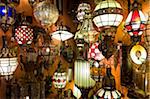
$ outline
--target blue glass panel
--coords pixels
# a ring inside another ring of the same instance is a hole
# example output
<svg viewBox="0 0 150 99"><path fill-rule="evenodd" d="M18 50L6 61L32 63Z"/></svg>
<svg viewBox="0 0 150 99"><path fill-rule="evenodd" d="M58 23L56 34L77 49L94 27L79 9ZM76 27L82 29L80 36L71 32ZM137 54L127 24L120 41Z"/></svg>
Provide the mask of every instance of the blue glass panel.
<svg viewBox="0 0 150 99"><path fill-rule="evenodd" d="M4 9L5 11L5 6L0 6L0 16L5 16Z"/></svg>

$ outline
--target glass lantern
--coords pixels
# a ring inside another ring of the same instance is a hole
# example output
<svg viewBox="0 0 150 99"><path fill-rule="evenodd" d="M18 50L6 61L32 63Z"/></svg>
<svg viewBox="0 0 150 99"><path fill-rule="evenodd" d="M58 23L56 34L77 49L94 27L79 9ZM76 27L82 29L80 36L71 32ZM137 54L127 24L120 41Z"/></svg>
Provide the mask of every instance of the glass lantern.
<svg viewBox="0 0 150 99"><path fill-rule="evenodd" d="M142 35L143 31L144 30L145 30L146 19L144 14L143 13L139 8L138 10L138 2L136 1L134 1L133 6L133 8L127 17L126 21L125 22L125 27L130 36L137 36Z"/></svg>
<svg viewBox="0 0 150 99"><path fill-rule="evenodd" d="M7 5L3 3L0 3L0 24L3 31L6 32L9 28L11 26L15 23L16 14L16 10L13 8L15 7L10 4L7 4Z"/></svg>
<svg viewBox="0 0 150 99"><path fill-rule="evenodd" d="M50 26L55 23L58 19L59 14L58 10L56 6L47 1L44 1L36 3L33 7L33 14L37 22L41 24L43 26Z"/></svg>
<svg viewBox="0 0 150 99"><path fill-rule="evenodd" d="M90 4L86 3L83 3L79 4L79 5L77 9L77 16L76 16L78 21L83 22L84 16L85 14L91 12L91 8Z"/></svg>
<svg viewBox="0 0 150 99"><path fill-rule="evenodd" d="M102 1L98 3L94 10L93 15L93 21L98 28L103 27L115 26L116 27L120 24L123 19L123 14L121 5L116 1L114 0L102 0Z"/></svg>
<svg viewBox="0 0 150 99"><path fill-rule="evenodd" d="M4 36L2 37L3 39L3 47L0 51L0 75L2 76L6 76L14 74L12 73L16 70L18 63L18 59L16 53L8 48L7 48L5 44L6 40Z"/></svg>
<svg viewBox="0 0 150 99"><path fill-rule="evenodd" d="M18 44L21 45L27 44L31 44L33 40L33 29L32 29L30 25L29 27L29 23L25 20L24 19L20 26L18 26L15 30L15 38Z"/></svg>

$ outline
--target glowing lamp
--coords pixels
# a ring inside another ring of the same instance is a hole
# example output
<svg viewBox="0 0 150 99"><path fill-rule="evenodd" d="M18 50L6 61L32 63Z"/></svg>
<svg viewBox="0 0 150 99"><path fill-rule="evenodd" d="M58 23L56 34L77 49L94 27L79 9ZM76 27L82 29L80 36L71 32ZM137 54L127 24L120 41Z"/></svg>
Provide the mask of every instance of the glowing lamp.
<svg viewBox="0 0 150 99"><path fill-rule="evenodd" d="M15 29L15 38L18 44L22 45L25 44L31 44L33 40L33 29L29 26L27 22L22 22L22 24Z"/></svg>
<svg viewBox="0 0 150 99"><path fill-rule="evenodd" d="M80 3L77 9L77 16L76 16L78 20L78 21L83 22L84 16L85 14L90 12L91 11L91 7L90 4L85 3L81 3L81 5Z"/></svg>
<svg viewBox="0 0 150 99"><path fill-rule="evenodd" d="M135 45L131 48L130 52L130 56L133 62L136 64L140 65L145 62L147 57L147 53L146 49L142 46L138 44L136 45Z"/></svg>
<svg viewBox="0 0 150 99"><path fill-rule="evenodd" d="M67 76L66 72L55 72L53 76L53 83L55 88L59 88L60 89L65 87L66 85L67 80Z"/></svg>
<svg viewBox="0 0 150 99"><path fill-rule="evenodd" d="M121 94L117 89L116 91L115 85L115 81L114 77L111 73L111 68L107 68L106 75L107 76L104 76L102 83L102 88L97 91L96 95L96 99L102 99L100 98L107 99L121 99Z"/></svg>
<svg viewBox="0 0 150 99"><path fill-rule="evenodd" d="M17 56L14 51L12 51L6 47L5 43L6 41L4 40L6 40L3 36L3 47L0 52L0 75L5 76L10 75L14 74L13 73L16 69L18 64L18 60Z"/></svg>
<svg viewBox="0 0 150 99"><path fill-rule="evenodd" d="M90 65L88 61L82 60L76 60L75 62L74 77L75 84L80 88L89 88L95 85L95 81L90 77Z"/></svg>
<svg viewBox="0 0 150 99"><path fill-rule="evenodd" d="M8 4L7 5L3 3L0 3L0 24L3 31L6 32L9 28L11 26L15 23L15 19L16 11L12 5Z"/></svg>
<svg viewBox="0 0 150 99"><path fill-rule="evenodd" d="M115 26L115 27L119 25L121 22L123 18L122 12L122 8L121 6L117 1L113 0L102 0L102 1L98 3L94 10L93 15L93 21L98 28L103 27Z"/></svg>
<svg viewBox="0 0 150 99"><path fill-rule="evenodd" d="M146 19L142 11L138 9L138 3L136 1L133 3L133 7L134 7L131 11L127 17L125 24L125 27L127 31L130 35L131 36L135 36L142 35L143 31L144 30L145 30Z"/></svg>
<svg viewBox="0 0 150 99"><path fill-rule="evenodd" d="M36 3L33 8L33 14L38 23L39 23L43 26L50 26L56 22L58 18L59 15L58 10L56 6L47 1L41 1L43 2Z"/></svg>

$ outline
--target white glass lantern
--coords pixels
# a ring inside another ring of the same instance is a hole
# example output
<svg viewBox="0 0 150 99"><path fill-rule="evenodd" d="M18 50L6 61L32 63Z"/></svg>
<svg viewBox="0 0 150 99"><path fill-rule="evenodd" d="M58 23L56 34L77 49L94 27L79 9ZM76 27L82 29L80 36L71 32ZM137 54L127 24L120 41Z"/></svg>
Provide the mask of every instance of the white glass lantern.
<svg viewBox="0 0 150 99"><path fill-rule="evenodd" d="M134 63L139 65L143 64L146 60L147 56L147 52L145 48L142 46L138 44L136 45L135 45L131 48L130 52L130 56L132 60Z"/></svg>
<svg viewBox="0 0 150 99"><path fill-rule="evenodd" d="M130 35L131 36L135 36L142 35L143 31L144 30L145 30L146 19L145 16L141 10L139 10L137 5L138 5L136 1L133 3L133 7L134 7L132 11L131 9L131 11L127 17L125 24L125 27L127 31Z"/></svg>
<svg viewBox="0 0 150 99"><path fill-rule="evenodd" d="M73 34L70 32L68 30L66 26L65 26L62 25L58 26L56 31L52 33L52 38L53 38L57 40L64 41L69 39L73 37Z"/></svg>
<svg viewBox="0 0 150 99"><path fill-rule="evenodd" d="M4 43L3 45L4 47L1 49L0 54L0 75L4 76L11 75L12 75L15 70L16 70L18 63L18 59L16 54L14 54L16 53L12 51L6 47L5 46L6 46ZM3 43L5 42L3 39Z"/></svg>
<svg viewBox="0 0 150 99"><path fill-rule="evenodd" d="M78 20L78 21L83 22L84 16L85 14L91 12L91 8L90 4L86 3L83 3L79 4L79 5L77 9L77 16L76 16Z"/></svg>
<svg viewBox="0 0 150 99"><path fill-rule="evenodd" d="M113 0L101 0L103 1L99 2L97 6L95 7L93 15L93 17L94 15L93 20L95 24L98 28L103 27L114 26L118 26L121 22L123 18L122 12L122 8L121 6L117 1Z"/></svg>
<svg viewBox="0 0 150 99"><path fill-rule="evenodd" d="M53 76L53 81L54 87L60 89L65 87L67 82L67 76L66 72L55 72Z"/></svg>
<svg viewBox="0 0 150 99"><path fill-rule="evenodd" d="M7 5L3 3L0 3L0 24L3 31L6 32L9 28L9 27L15 23L15 19L16 11L12 5L8 4Z"/></svg>
<svg viewBox="0 0 150 99"><path fill-rule="evenodd" d="M56 6L47 1L41 1L43 2L36 3L34 6L33 10L33 14L35 18L37 21L38 22L43 26L50 26L55 23L58 19L59 14L58 10Z"/></svg>
<svg viewBox="0 0 150 99"><path fill-rule="evenodd" d="M76 85L80 88L89 88L94 86L95 85L95 81L90 77L90 65L88 61L82 60L76 60L74 64L75 68L74 66L74 80Z"/></svg>

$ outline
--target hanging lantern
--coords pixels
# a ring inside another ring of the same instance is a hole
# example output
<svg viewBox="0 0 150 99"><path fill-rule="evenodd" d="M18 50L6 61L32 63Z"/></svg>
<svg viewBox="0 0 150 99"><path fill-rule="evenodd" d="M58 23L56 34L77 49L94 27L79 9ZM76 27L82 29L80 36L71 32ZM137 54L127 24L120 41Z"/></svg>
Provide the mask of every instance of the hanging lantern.
<svg viewBox="0 0 150 99"><path fill-rule="evenodd" d="M147 56L147 52L145 48L142 46L138 44L136 45L135 45L131 48L130 52L130 56L132 60L134 63L139 65L143 64L146 60Z"/></svg>
<svg viewBox="0 0 150 99"><path fill-rule="evenodd" d="M142 11L138 9L138 2L136 1L134 1L133 6L133 8L129 14L127 18L125 23L125 27L127 31L130 35L131 36L137 36L142 35L143 31L144 30L145 30L146 19Z"/></svg>
<svg viewBox="0 0 150 99"><path fill-rule="evenodd" d="M146 31L144 32L144 36L145 42L148 48L150 49L150 11L148 14L148 19L146 27Z"/></svg>
<svg viewBox="0 0 150 99"><path fill-rule="evenodd" d="M58 26L56 31L52 33L52 38L56 39L57 40L64 41L69 39L73 37L73 34L69 32L66 26L61 25L59 26Z"/></svg>
<svg viewBox="0 0 150 99"><path fill-rule="evenodd" d="M6 41L5 37L3 35L3 47L0 52L0 75L5 76L10 75L14 74L12 73L16 70L18 63L18 61L17 56L14 51L12 51L6 47L5 43Z"/></svg>
<svg viewBox="0 0 150 99"><path fill-rule="evenodd" d="M38 23L39 23L43 26L50 26L55 23L58 19L59 14L58 10L55 5L54 5L47 1L41 1L43 2L36 3L33 8L33 14Z"/></svg>
<svg viewBox="0 0 150 99"><path fill-rule="evenodd" d="M78 21L83 22L84 16L85 14L91 12L91 8L90 4L86 3L83 3L79 4L79 5L77 9L77 16L76 16L78 20Z"/></svg>
<svg viewBox="0 0 150 99"><path fill-rule="evenodd" d="M90 59L99 60L99 61L103 59L104 58L105 58L102 54L98 47L99 47L99 43L97 42L95 43L93 43L90 47L88 53L88 59Z"/></svg>
<svg viewBox="0 0 150 99"><path fill-rule="evenodd" d="M91 43L95 42L95 36L99 33L94 29L92 21L91 14L85 14L84 19L84 20L80 29L79 32L83 33L84 37L84 39L87 43Z"/></svg>
<svg viewBox="0 0 150 99"><path fill-rule="evenodd" d="M106 74L107 72L106 76L104 76L102 83L102 88L97 91L96 95L96 99L102 99L100 98L109 99L121 99L121 94L117 89L116 91L115 85L115 81L114 77L111 73L111 68L107 68Z"/></svg>
<svg viewBox="0 0 150 99"><path fill-rule="evenodd" d="M95 81L91 78L90 77L90 65L88 61L82 60L76 60L74 66L75 66L74 69L74 80L76 85L81 88L86 88L84 89L92 87L95 85Z"/></svg>
<svg viewBox="0 0 150 99"><path fill-rule="evenodd" d="M22 45L25 44L31 44L33 40L33 30L29 25L29 23L25 20L24 19L20 26L18 26L15 30L15 38L18 44Z"/></svg>
<svg viewBox="0 0 150 99"><path fill-rule="evenodd" d="M11 26L15 23L15 19L16 11L14 8L11 4L8 4L0 3L0 24L3 31L6 32L9 28Z"/></svg>
<svg viewBox="0 0 150 99"><path fill-rule="evenodd" d="M101 0L103 1L99 2L97 6L95 7L93 15L93 20L95 24L98 28L111 26L115 26L115 27L119 25L121 22L123 18L123 17L122 13L123 14L121 5L116 1L114 0Z"/></svg>

